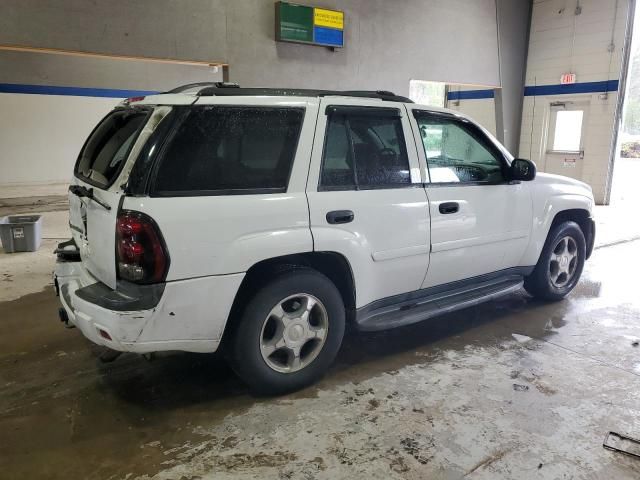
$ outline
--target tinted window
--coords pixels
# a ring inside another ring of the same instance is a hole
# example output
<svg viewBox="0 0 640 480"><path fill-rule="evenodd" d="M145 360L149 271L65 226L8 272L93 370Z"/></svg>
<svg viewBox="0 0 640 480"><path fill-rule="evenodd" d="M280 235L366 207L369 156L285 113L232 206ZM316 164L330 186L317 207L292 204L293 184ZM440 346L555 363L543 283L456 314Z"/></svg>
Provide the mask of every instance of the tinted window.
<svg viewBox="0 0 640 480"><path fill-rule="evenodd" d="M125 161L134 142L146 119L148 112L142 111L120 110L112 113L105 118L92 133L82 149L77 165L76 174L81 178L99 187L105 188L113 183Z"/></svg>
<svg viewBox="0 0 640 480"><path fill-rule="evenodd" d="M155 186L156 192L199 192L244 191L282 192L286 190L304 114L303 109L246 107L208 107L193 109L177 130L161 160Z"/></svg>
<svg viewBox="0 0 640 480"><path fill-rule="evenodd" d="M468 122L442 115L421 115L416 116L427 160L431 183L490 182L499 182L504 180L503 165L499 154L480 130L472 124Z"/></svg>
<svg viewBox="0 0 640 480"><path fill-rule="evenodd" d="M328 123L324 149L323 166L321 180L321 185L337 187L340 186L355 186L355 181L351 148L344 117L334 117L330 118Z"/></svg>
<svg viewBox="0 0 640 480"><path fill-rule="evenodd" d="M321 180L321 186L330 188L373 187L395 187L411 183L408 157L400 117L396 115L385 114L378 116L371 112L366 115L331 113L328 120L325 142Z"/></svg>

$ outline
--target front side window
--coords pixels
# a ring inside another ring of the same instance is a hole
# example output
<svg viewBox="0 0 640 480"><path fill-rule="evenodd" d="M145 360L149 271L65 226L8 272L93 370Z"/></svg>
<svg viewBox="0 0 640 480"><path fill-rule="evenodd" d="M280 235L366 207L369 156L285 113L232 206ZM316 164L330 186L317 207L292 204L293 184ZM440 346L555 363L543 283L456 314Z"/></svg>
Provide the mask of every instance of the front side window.
<svg viewBox="0 0 640 480"><path fill-rule="evenodd" d="M339 109L329 114L326 132L320 185L321 189L343 189L394 188L411 184L408 157L400 117L395 109L366 108L343 112Z"/></svg>
<svg viewBox="0 0 640 480"><path fill-rule="evenodd" d="M76 176L100 188L107 188L114 182L124 164L133 144L144 124L149 112L144 110L129 110L121 109L113 112L103 119L89 137L80 154L76 168Z"/></svg>
<svg viewBox="0 0 640 480"><path fill-rule="evenodd" d="M161 159L155 183L155 192L161 194L180 193L184 194L259 193L277 193L286 191L305 111L299 108L214 106L193 109L179 127Z"/></svg>
<svg viewBox="0 0 640 480"><path fill-rule="evenodd" d="M474 183L478 182L497 183L505 180L504 165L499 154L480 130L471 123L448 115L428 114L417 114L416 118L426 156L431 183Z"/></svg>

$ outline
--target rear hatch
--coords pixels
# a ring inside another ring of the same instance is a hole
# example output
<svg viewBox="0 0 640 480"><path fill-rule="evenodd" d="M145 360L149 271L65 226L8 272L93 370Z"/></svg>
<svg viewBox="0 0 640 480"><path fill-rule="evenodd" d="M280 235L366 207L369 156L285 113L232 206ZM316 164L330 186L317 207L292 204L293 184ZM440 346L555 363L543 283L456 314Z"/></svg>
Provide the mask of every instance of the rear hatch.
<svg viewBox="0 0 640 480"><path fill-rule="evenodd" d="M115 229L119 203L123 194L122 181L116 183L129 159L140 149L140 143L146 140L149 132L144 128L153 112L153 108L118 108L107 115L92 132L83 147L75 167L74 176L69 189L70 225L73 237L79 248L82 262L92 275L111 288L115 289L117 280L115 254Z"/></svg>

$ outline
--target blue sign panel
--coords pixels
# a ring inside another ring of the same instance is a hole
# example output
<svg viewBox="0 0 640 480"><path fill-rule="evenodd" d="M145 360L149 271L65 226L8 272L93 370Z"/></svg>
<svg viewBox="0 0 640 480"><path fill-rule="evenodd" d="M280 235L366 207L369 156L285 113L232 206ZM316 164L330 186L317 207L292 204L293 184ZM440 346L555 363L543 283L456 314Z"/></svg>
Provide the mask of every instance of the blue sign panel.
<svg viewBox="0 0 640 480"><path fill-rule="evenodd" d="M320 44L328 46L343 47L344 45L343 35L343 31L341 30L323 27L314 26L314 43Z"/></svg>

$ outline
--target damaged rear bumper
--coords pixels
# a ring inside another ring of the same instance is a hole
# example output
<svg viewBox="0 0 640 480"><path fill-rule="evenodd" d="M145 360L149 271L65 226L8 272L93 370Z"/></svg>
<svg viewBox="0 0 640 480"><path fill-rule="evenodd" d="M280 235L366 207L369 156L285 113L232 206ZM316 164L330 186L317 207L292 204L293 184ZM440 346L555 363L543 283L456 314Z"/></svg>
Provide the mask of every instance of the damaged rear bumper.
<svg viewBox="0 0 640 480"><path fill-rule="evenodd" d="M117 351L143 353L173 350L197 352L213 352L218 348L233 299L245 274L222 275L150 285L137 285L120 281L115 291L98 281L73 254L67 252L66 256L59 253L54 273L54 284L68 322L78 328L90 341Z"/></svg>

